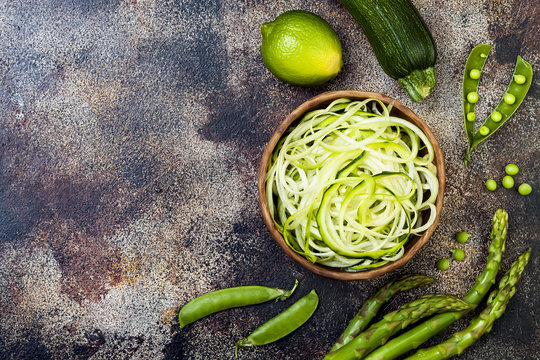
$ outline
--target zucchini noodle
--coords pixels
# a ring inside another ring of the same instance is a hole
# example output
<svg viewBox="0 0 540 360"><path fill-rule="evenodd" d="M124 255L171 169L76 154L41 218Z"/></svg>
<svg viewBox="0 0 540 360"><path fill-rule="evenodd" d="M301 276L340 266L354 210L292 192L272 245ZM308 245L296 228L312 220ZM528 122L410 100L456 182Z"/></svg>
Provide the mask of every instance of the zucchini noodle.
<svg viewBox="0 0 540 360"><path fill-rule="evenodd" d="M435 202L439 185L433 160L434 150L425 134L409 121L390 115L391 107L375 99L356 101L337 99L324 109L309 112L280 139L271 157L266 178L266 191L270 212L279 231L292 249L312 262L351 271L360 271L381 266L403 256L406 242L413 236L419 235L434 223L436 215ZM423 211L429 211L429 218L423 223Z"/></svg>

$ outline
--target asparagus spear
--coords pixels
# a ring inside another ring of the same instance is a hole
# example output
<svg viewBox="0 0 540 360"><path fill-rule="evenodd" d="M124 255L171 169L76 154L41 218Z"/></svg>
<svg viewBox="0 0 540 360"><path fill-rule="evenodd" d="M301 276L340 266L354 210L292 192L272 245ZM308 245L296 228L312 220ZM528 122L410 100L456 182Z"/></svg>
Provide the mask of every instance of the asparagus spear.
<svg viewBox="0 0 540 360"><path fill-rule="evenodd" d="M394 359L411 350L415 349L423 343L440 332L465 315L468 311L461 312L450 312L437 315L421 324L388 342L371 353L366 358L366 360L387 360ZM467 302L478 305L482 299L488 292L495 280L505 248L506 235L508 226L508 215L506 211L502 209L498 209L493 218L493 226L491 234L491 242L486 265L482 273L476 280L475 284L463 298Z"/></svg>
<svg viewBox="0 0 540 360"><path fill-rule="evenodd" d="M375 348L386 342L389 337L411 324L427 316L446 311L461 311L473 309L476 306L468 303L460 299L446 295L426 295L418 299L404 305L397 310L385 315L382 320L372 325L365 331L360 334L347 344L335 351L328 354L324 359L329 360L360 359Z"/></svg>
<svg viewBox="0 0 540 360"><path fill-rule="evenodd" d="M487 301L488 305L478 316L472 320L467 328L454 334L451 338L440 344L429 348L420 350L405 360L436 360L447 359L453 356L461 354L465 349L473 344L484 334L490 331L495 320L499 318L504 312L509 301L516 291L515 286L528 262L531 250L529 249L516 260L499 283L499 288L493 291L489 296Z"/></svg>
<svg viewBox="0 0 540 360"><path fill-rule="evenodd" d="M345 330L338 339L330 351L335 351L349 342L362 332L376 315L383 305L389 301L395 294L421 286L429 284L435 281L433 278L421 275L411 275L409 274L391 281L381 288L371 297L366 301L360 310L350 322Z"/></svg>

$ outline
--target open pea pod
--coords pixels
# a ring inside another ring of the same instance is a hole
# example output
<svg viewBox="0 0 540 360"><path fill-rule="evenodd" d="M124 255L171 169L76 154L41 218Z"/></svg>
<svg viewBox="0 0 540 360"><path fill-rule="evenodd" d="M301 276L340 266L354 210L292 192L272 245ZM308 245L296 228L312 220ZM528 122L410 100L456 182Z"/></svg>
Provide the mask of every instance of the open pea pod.
<svg viewBox="0 0 540 360"><path fill-rule="evenodd" d="M489 137L508 120L521 104L531 86L533 73L531 65L518 55L518 57L512 79L507 89L503 98L495 109L488 117L482 126L484 126L490 131L486 134L482 134L479 129L474 135L473 141L471 145L471 151L481 142Z"/></svg>
<svg viewBox="0 0 540 360"><path fill-rule="evenodd" d="M512 79L502 99L497 106L486 119L483 124L474 135L470 138L474 124L474 116L470 115L471 110L474 115L474 103L479 99L476 91L472 96L470 92L465 95L465 88L466 84L464 79L464 104L465 126L469 142L468 148L464 158L466 167L471 160L471 154L479 144L488 138L506 122L520 106L526 95L531 85L533 73L532 66L520 56L518 56L514 70ZM464 76L467 77L467 71ZM470 106L466 105L466 101ZM478 79L480 74L478 72Z"/></svg>
<svg viewBox="0 0 540 360"><path fill-rule="evenodd" d="M475 110L476 100L478 96L477 92L480 80L482 70L484 66L492 46L485 44L478 44L471 52L466 63L463 78L463 101L464 123L466 133L468 141L468 149L470 149L473 142L474 130ZM472 99L474 101L469 101L468 97Z"/></svg>

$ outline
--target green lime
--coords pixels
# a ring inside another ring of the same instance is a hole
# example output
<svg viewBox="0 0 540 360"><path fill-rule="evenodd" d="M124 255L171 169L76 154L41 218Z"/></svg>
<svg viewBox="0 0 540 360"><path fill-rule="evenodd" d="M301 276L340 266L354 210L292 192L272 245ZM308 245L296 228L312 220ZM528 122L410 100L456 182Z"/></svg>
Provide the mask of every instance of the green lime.
<svg viewBox="0 0 540 360"><path fill-rule="evenodd" d="M310 12L298 10L292 10L279 15L274 21L266 23L261 26L262 40L261 50L263 59L269 70L282 81L295 85L308 87L320 85L336 77L342 66L342 50L340 41L337 35L330 25L322 18Z"/></svg>

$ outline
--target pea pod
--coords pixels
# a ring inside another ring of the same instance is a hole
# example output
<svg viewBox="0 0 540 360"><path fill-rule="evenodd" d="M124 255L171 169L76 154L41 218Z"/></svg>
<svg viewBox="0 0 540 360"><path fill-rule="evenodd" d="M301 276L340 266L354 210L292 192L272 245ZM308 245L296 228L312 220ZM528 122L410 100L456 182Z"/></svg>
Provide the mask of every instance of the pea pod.
<svg viewBox="0 0 540 360"><path fill-rule="evenodd" d="M314 313L318 305L319 299L314 289L308 294L300 299L290 307L253 331L248 337L237 342L235 349L235 354L237 357L238 348L246 346L257 346L269 344L282 338L294 331L306 322Z"/></svg>
<svg viewBox="0 0 540 360"><path fill-rule="evenodd" d="M465 127L468 139L468 146L467 151L464 157L464 162L466 167L471 160L471 154L479 144L488 138L506 122L520 106L526 95L531 85L533 73L532 66L519 55L517 59L512 79L502 99L497 106L491 113L476 133L472 135L474 128L474 117L468 114L474 114L474 104L477 100L477 93L474 91L475 96L471 96L472 93L471 89L474 84L478 85L479 73L477 79L472 79L469 68L486 61L482 56L482 49L492 48L488 45L481 44L473 49L470 56L465 69L463 88Z"/></svg>
<svg viewBox="0 0 540 360"><path fill-rule="evenodd" d="M492 46L485 44L478 44L471 52L466 63L464 72L463 83L463 101L464 123L469 149L473 141L475 113L475 109L476 101L470 102L467 97L475 98L474 93L477 97L478 86L480 81L481 72L484 66Z"/></svg>
<svg viewBox="0 0 540 360"><path fill-rule="evenodd" d="M476 146L490 136L507 121L520 106L528 91L532 82L533 71L532 70L532 66L520 56L518 56L515 67L512 79L507 89L503 98L495 109L485 121L483 125L487 127L490 131L487 135L482 135L477 132L474 136L473 141L470 147L469 153L476 148ZM523 76L525 77L525 82L521 83L516 82Z"/></svg>
<svg viewBox="0 0 540 360"><path fill-rule="evenodd" d="M194 299L186 304L179 312L179 322L181 328L188 324L220 311L232 308L257 304L276 299L280 300L284 300L291 296L298 285L298 281L296 281L294 286L291 290L287 290L262 286L242 286L223 289L208 293Z"/></svg>

